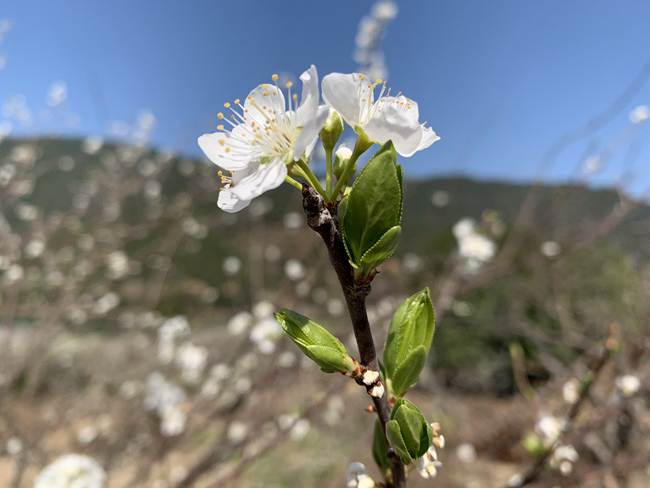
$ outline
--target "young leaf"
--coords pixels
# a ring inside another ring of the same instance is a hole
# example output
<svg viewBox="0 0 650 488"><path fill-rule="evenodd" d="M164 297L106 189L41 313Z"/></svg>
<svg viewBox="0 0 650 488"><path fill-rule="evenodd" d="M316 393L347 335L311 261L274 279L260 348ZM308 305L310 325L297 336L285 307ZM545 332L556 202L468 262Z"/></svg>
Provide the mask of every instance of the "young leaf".
<svg viewBox="0 0 650 488"><path fill-rule="evenodd" d="M299 346L303 353L319 365L323 371L328 373L354 371L354 361L343 344L324 328L302 315L290 310L284 309L279 313L274 314L276 319L290 338Z"/></svg>
<svg viewBox="0 0 650 488"><path fill-rule="evenodd" d="M397 368L392 379L392 384L393 392L396 397L401 397L406 391L417 383L420 374L426 363L427 350L422 344L413 350Z"/></svg>
<svg viewBox="0 0 650 488"><path fill-rule="evenodd" d="M428 353L433 336L435 327L435 318L428 288L425 289L407 299L398 309L393 316L389 329L384 352L384 362L387 377L394 381L396 370L415 349L422 345ZM393 384L395 392L397 390Z"/></svg>
<svg viewBox="0 0 650 488"><path fill-rule="evenodd" d="M401 185L396 166L396 152L389 141L379 150L367 164L355 180L351 191L346 198L348 200L344 209L343 216L339 216L339 224L345 239L348 253L351 261L358 266L362 256L378 242L387 231L399 224L401 215L402 197Z"/></svg>
<svg viewBox="0 0 650 488"><path fill-rule="evenodd" d="M395 226L388 230L374 246L364 253L360 260L360 265L363 267L366 274L376 268L388 259L392 255L396 248L401 234L401 226Z"/></svg>

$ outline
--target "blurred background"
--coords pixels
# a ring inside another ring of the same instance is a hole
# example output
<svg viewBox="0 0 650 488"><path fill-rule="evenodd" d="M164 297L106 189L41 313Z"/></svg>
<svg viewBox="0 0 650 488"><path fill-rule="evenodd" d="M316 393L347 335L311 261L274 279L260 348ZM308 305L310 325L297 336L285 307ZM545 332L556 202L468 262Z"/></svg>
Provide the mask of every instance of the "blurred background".
<svg viewBox="0 0 650 488"><path fill-rule="evenodd" d="M430 421L439 421L447 441L436 480L422 480L414 470L409 485L478 488L514 486L538 462L530 486L634 488L650 484L649 338L650 286L650 82L650 3L643 1L447 2L433 1L225 2L117 1L111 2L4 0L0 12L0 487L69 487L56 476L66 469L86 473L89 487L345 487L348 464L359 460L378 479L370 452L374 418L364 411L369 399L347 378L319 373L283 335L271 312L288 307L313 318L338 336L352 352L356 349L341 291L319 238L306 225L299 192L286 185L257 199L244 211L230 215L218 209L219 169L204 158L195 140L204 133L215 131L221 108L278 73L282 87L314 64L321 74L358 71L383 80L418 103L420 116L442 138L429 149L401 161L405 172L404 233L396 254L382 266L369 299L369 315L380 350L392 315L405 298L428 285L435 305L438 330L419 387L408 394ZM312 163L317 174L324 174L323 149L317 147ZM341 141L353 146L354 134L348 129ZM567 449L547 453L558 442Z"/></svg>

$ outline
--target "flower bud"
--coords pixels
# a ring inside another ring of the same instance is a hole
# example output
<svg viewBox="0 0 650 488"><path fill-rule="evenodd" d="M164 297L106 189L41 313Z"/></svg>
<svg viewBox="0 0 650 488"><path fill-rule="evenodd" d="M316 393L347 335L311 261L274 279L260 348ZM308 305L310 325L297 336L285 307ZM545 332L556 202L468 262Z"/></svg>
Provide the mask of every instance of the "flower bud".
<svg viewBox="0 0 650 488"><path fill-rule="evenodd" d="M357 369L358 363L351 357L343 344L324 328L307 318L291 310L284 309L279 313L274 314L276 319L290 338L299 346L303 353L319 365L324 372L329 373L339 372L350 375Z"/></svg>
<svg viewBox="0 0 650 488"><path fill-rule="evenodd" d="M335 158L333 166L333 172L337 179L341 177L350 158L353 152L343 144L337 149L335 154ZM349 174L348 180L346 184L348 183L356 172L356 161Z"/></svg>
<svg viewBox="0 0 650 488"><path fill-rule="evenodd" d="M433 429L416 406L406 400L399 398L396 403L391 414L391 418L386 425L386 434L389 442L404 464L409 464L412 460L424 456L431 444L433 437Z"/></svg>
<svg viewBox="0 0 650 488"><path fill-rule="evenodd" d="M319 135L323 143L323 145L326 151L331 151L335 146L340 136L344 130L343 122L337 112L330 108L330 111L324 126Z"/></svg>

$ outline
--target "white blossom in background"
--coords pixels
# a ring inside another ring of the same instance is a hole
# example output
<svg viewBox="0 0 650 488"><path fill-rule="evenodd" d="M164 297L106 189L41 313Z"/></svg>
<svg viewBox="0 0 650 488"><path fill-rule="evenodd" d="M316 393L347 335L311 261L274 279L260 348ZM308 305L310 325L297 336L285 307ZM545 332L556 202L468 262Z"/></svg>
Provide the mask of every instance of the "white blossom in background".
<svg viewBox="0 0 650 488"><path fill-rule="evenodd" d="M627 398L637 393L641 387L641 383L638 377L631 375L626 375L617 377L615 382L618 389L623 396Z"/></svg>
<svg viewBox="0 0 650 488"><path fill-rule="evenodd" d="M244 423L237 421L233 421L229 426L227 431L227 435L228 439L233 445L237 445L243 442L246 438L248 434L248 426Z"/></svg>
<svg viewBox="0 0 650 488"><path fill-rule="evenodd" d="M275 350L277 341L283 336L283 332L282 328L275 318L269 317L260 322L251 329L250 336L250 341L257 345L260 352L266 355L272 354Z"/></svg>
<svg viewBox="0 0 650 488"><path fill-rule="evenodd" d="M374 488L376 485L373 479L369 476L364 464L357 462L355 462L350 464L348 471L346 483L346 488Z"/></svg>
<svg viewBox="0 0 650 488"><path fill-rule="evenodd" d="M303 226L304 222L304 216L297 212L289 212L284 216L283 220L284 226L286 230L295 230Z"/></svg>
<svg viewBox="0 0 650 488"><path fill-rule="evenodd" d="M199 382L207 364L208 352L205 347L195 346L190 342L186 342L177 349L176 356L176 364L181 370L181 377L183 382L187 384L195 384Z"/></svg>
<svg viewBox="0 0 650 488"><path fill-rule="evenodd" d="M303 418L296 421L291 429L290 433L290 437L293 441L298 442L302 440L308 433L311 428L311 424L309 420Z"/></svg>
<svg viewBox="0 0 650 488"><path fill-rule="evenodd" d="M98 316L101 316L106 314L115 308L119 305L120 301L119 295L114 292L109 292L97 300L93 308L93 312Z"/></svg>
<svg viewBox="0 0 650 488"><path fill-rule="evenodd" d="M387 24L396 18L398 11L397 3L391 0L380 0L373 5L369 14L364 16L359 23L355 40L355 50L353 54L353 59L359 64L358 71L373 79L378 78L387 78L388 74L388 70L386 66L384 54L381 49L381 42L385 35Z"/></svg>
<svg viewBox="0 0 650 488"><path fill-rule="evenodd" d="M23 267L17 264L13 264L7 268L2 277L2 281L6 284L10 285L22 280L25 274Z"/></svg>
<svg viewBox="0 0 650 488"><path fill-rule="evenodd" d="M233 316L227 323L227 328L230 334L234 335L238 335L242 334L247 331L253 322L253 315L246 311L242 311Z"/></svg>
<svg viewBox="0 0 650 488"><path fill-rule="evenodd" d="M540 437L542 442L545 447L552 445L559 437L562 433L565 425L565 422L550 414L542 413L535 426L535 430Z"/></svg>
<svg viewBox="0 0 650 488"><path fill-rule="evenodd" d="M223 270L226 275L231 276L236 275L241 270L242 264L241 260L234 256L229 256L224 259L222 265Z"/></svg>
<svg viewBox="0 0 650 488"><path fill-rule="evenodd" d="M117 250L111 253L106 257L107 274L110 279L118 280L125 277L128 273L129 267L129 259L127 255L122 251Z"/></svg>
<svg viewBox="0 0 650 488"><path fill-rule="evenodd" d="M163 364L170 364L174 358L175 350L175 343L178 339L187 337L190 333L189 322L185 316L176 316L165 321L158 330L158 359Z"/></svg>
<svg viewBox="0 0 650 488"><path fill-rule="evenodd" d="M161 433L166 436L173 436L180 435L184 430L186 419L186 415L181 408L181 404L185 401L186 397L185 393L182 388L170 381L166 380L161 373L156 371L150 374L146 383L146 396L144 402L145 409L155 411L161 420Z"/></svg>
<svg viewBox="0 0 650 488"><path fill-rule="evenodd" d="M290 259L285 263L284 270L286 276L291 280L296 282L301 280L305 277L306 269L304 265L299 261L295 259Z"/></svg>
<svg viewBox="0 0 650 488"><path fill-rule="evenodd" d="M641 105L632 110L629 114L629 120L634 124L641 124L647 121L650 117L650 107L646 105Z"/></svg>
<svg viewBox="0 0 650 488"><path fill-rule="evenodd" d="M92 425L87 425L77 432L77 439L79 443L83 445L87 445L91 443L98 437L99 433L96 427Z"/></svg>
<svg viewBox="0 0 650 488"><path fill-rule="evenodd" d="M597 156L591 156L586 158L583 164L583 171L585 174L589 174L593 173L597 171L602 167L603 163L601 159Z"/></svg>
<svg viewBox="0 0 650 488"><path fill-rule="evenodd" d="M414 253L410 252L405 254L402 263L402 268L405 274L414 274L419 272L423 270L425 266L424 260L418 255Z"/></svg>
<svg viewBox="0 0 650 488"><path fill-rule="evenodd" d="M104 143L103 138L98 136L87 136L82 143L82 151L88 155L92 155L98 153L102 147Z"/></svg>
<svg viewBox="0 0 650 488"><path fill-rule="evenodd" d="M458 446L456 450L456 455L462 462L466 463L470 463L476 460L477 455L475 447L471 444L467 443L463 443Z"/></svg>
<svg viewBox="0 0 650 488"><path fill-rule="evenodd" d="M291 368L296 365L298 360L296 354L290 351L285 351L279 355L277 363L279 367L286 369Z"/></svg>
<svg viewBox="0 0 650 488"><path fill-rule="evenodd" d="M497 247L494 242L484 235L478 232L476 221L470 218L464 218L457 222L452 228L452 232L458 243L458 253L459 257L463 263L465 273L472 274L478 272L485 263L492 261L497 251Z"/></svg>
<svg viewBox="0 0 650 488"><path fill-rule="evenodd" d="M340 317L344 314L345 310L345 306L342 300L337 298L333 298L328 300L326 306L328 313L334 317Z"/></svg>
<svg viewBox="0 0 650 488"><path fill-rule="evenodd" d="M450 201L450 197L448 192L441 190L434 192L431 196L431 201L434 206L440 208L444 207L448 205Z"/></svg>
<svg viewBox="0 0 650 488"><path fill-rule="evenodd" d="M558 256L561 252L561 248L560 244L554 241L547 241L542 244L541 249L543 255L549 258L553 258Z"/></svg>
<svg viewBox="0 0 650 488"><path fill-rule="evenodd" d="M580 394L580 382L577 378L572 378L566 382L563 386L562 392L564 401L569 404L573 404L577 402L579 398Z"/></svg>
<svg viewBox="0 0 650 488"><path fill-rule="evenodd" d="M8 440L6 447L6 452L11 456L19 454L23 448L23 444L21 440L17 437L13 437Z"/></svg>
<svg viewBox="0 0 650 488"><path fill-rule="evenodd" d="M559 469L562 475L567 476L573 471L573 463L577 462L580 456L572 445L560 445L554 450L549 463L552 469Z"/></svg>
<svg viewBox="0 0 650 488"><path fill-rule="evenodd" d="M34 488L103 488L105 483L106 474L102 467L93 459L87 456L78 454L67 454L60 457L41 471L34 481Z"/></svg>

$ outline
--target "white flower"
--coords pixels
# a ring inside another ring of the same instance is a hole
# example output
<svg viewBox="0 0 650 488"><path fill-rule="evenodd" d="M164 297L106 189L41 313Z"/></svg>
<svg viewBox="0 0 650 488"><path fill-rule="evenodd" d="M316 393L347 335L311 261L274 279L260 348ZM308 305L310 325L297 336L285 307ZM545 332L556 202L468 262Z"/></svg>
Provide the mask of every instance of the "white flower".
<svg viewBox="0 0 650 488"><path fill-rule="evenodd" d="M580 456L572 445L559 445L554 451L549 463L552 469L559 469L562 475L567 476L573 471L573 463L577 462Z"/></svg>
<svg viewBox="0 0 650 488"><path fill-rule="evenodd" d="M535 431L542 437L543 444L546 446L550 446L560 436L563 431L565 423L561 420L549 414L542 414L539 419L535 427Z"/></svg>
<svg viewBox="0 0 650 488"><path fill-rule="evenodd" d="M476 220L467 217L460 220L453 226L452 231L453 235L459 240L472 234L475 233L476 225Z"/></svg>
<svg viewBox="0 0 650 488"><path fill-rule="evenodd" d="M563 398L567 403L572 404L576 403L578 401L580 394L580 383L578 379L574 378L566 382L563 386L562 392Z"/></svg>
<svg viewBox="0 0 650 488"><path fill-rule="evenodd" d="M376 486L374 481L369 475L366 470L364 464L357 462L355 462L350 464L347 477L347 482L346 484L347 488L373 488Z"/></svg>
<svg viewBox="0 0 650 488"><path fill-rule="evenodd" d="M437 453L434 445L431 445L425 455L415 460L415 464L416 468L421 476L425 479L429 479L435 477L437 474L437 469L442 466L437 457Z"/></svg>
<svg viewBox="0 0 650 488"><path fill-rule="evenodd" d="M468 463L475 461L476 457L476 452L475 448L472 444L468 443L463 443L457 447L456 452L457 457L463 462Z"/></svg>
<svg viewBox="0 0 650 488"><path fill-rule="evenodd" d="M386 87L384 82L378 99L374 101L374 89L382 80L377 80L373 85L366 76L357 73L349 74L333 73L324 77L322 84L323 100L343 117L345 121L357 131L361 130L372 140L380 144L391 140L397 152L406 158L421 150L427 148L434 142L440 139L432 130L419 123L418 104L400 94L396 97L383 96Z"/></svg>
<svg viewBox="0 0 650 488"><path fill-rule="evenodd" d="M476 260L482 262L487 262L491 261L496 253L496 244L488 238L478 233L474 233L462 238L459 242L459 255L464 258L472 260Z"/></svg>
<svg viewBox="0 0 650 488"><path fill-rule="evenodd" d="M619 390L624 397L629 397L637 393L640 388L641 384L639 378L635 376L631 375L624 375L616 378L616 385Z"/></svg>
<svg viewBox="0 0 650 488"><path fill-rule="evenodd" d="M72 487L95 488L102 488L105 483L106 474L102 467L94 460L87 456L76 454L67 454L60 457L45 468L36 478L34 484L34 488L53 488Z"/></svg>
<svg viewBox="0 0 650 488"><path fill-rule="evenodd" d="M234 113L227 119L222 113L218 114L220 119L225 119L233 128L227 132L222 124L218 126L218 132L201 136L198 141L200 147L211 161L228 171L232 172L230 178L222 175L223 193L218 202L219 207L230 212L236 212L247 206L253 198L279 186L287 175L287 164L301 158L304 153L310 155L329 112L327 105L319 106L318 74L313 65L299 77L303 82L302 102L297 106L297 95L290 96L288 108L281 90L277 85L261 84L251 92L242 105L238 99L234 102L242 111L235 111L228 102L224 105ZM277 82L278 76L273 74L273 80Z"/></svg>

